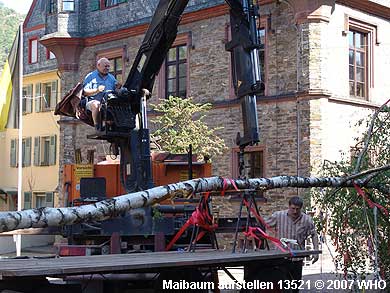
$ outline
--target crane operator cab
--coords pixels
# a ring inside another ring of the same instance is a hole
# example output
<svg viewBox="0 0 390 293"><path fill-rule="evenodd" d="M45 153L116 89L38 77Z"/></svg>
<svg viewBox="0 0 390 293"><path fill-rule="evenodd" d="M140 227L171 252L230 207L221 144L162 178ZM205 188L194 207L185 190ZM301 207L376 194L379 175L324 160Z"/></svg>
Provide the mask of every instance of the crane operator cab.
<svg viewBox="0 0 390 293"><path fill-rule="evenodd" d="M97 132L89 138L107 139L110 137L115 137L128 136L131 130L136 128L136 115L132 108L132 104L128 102L131 97L130 93L127 89L122 87L118 90L105 92L105 93L101 101L99 115L99 123ZM80 103L80 106L85 108L87 98L83 97ZM91 116L91 112L85 109L88 116Z"/></svg>
<svg viewBox="0 0 390 293"><path fill-rule="evenodd" d="M95 134L89 136L88 138L110 140L110 138L123 137L128 137L131 131L132 130L140 127L140 122L136 120L142 120L141 115L144 111L139 107L146 106L146 104L140 105L140 102L133 102L134 98L131 92L127 88L123 87L114 91L106 91L101 101L99 115L99 122L98 129ZM86 104L88 101L88 97L83 95L83 90L80 82L74 87L68 93L56 107L55 114L76 118L81 121L91 126L94 126L91 111L86 109ZM151 96L148 90L142 90L143 98L145 101Z"/></svg>
<svg viewBox="0 0 390 293"><path fill-rule="evenodd" d="M152 187L150 152L150 144L149 131L147 128L147 118L146 101L150 96L150 92L145 89L139 91L135 99L133 93L126 88L123 88L113 91L106 92L101 102L99 130L94 133L86 136L90 139L105 140L111 144L110 150L112 155L120 155L121 167L121 181L127 192L132 192L147 189ZM55 114L72 117L77 119L93 127L92 113L85 108L87 98L83 96L83 86L79 82L75 87L70 90L56 106Z"/></svg>

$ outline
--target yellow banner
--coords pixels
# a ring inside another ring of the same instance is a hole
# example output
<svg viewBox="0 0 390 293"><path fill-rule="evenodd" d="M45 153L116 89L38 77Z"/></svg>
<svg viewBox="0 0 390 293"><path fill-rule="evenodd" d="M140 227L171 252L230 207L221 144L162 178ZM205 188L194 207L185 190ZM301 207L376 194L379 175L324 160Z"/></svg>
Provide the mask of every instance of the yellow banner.
<svg viewBox="0 0 390 293"><path fill-rule="evenodd" d="M0 131L4 131L7 124L10 106L12 94L12 82L10 69L9 64L7 59L0 80Z"/></svg>
<svg viewBox="0 0 390 293"><path fill-rule="evenodd" d="M23 57L19 56L20 52L19 50L20 46L20 28L16 35L12 46L4 67L0 80L0 131L2 131L6 128L18 128L18 121L17 116L19 104L19 91L21 86L21 81L19 77L20 73L19 62L22 62Z"/></svg>

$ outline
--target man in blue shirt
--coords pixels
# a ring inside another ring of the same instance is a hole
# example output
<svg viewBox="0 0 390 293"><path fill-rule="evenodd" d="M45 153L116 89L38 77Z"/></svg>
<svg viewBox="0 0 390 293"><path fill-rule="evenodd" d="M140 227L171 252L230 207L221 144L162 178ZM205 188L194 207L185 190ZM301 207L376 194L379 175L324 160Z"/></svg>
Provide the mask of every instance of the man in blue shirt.
<svg viewBox="0 0 390 293"><path fill-rule="evenodd" d="M97 69L91 72L85 77L83 85L83 94L89 98L86 104L86 109L91 111L95 127L98 131L100 126L99 114L101 101L107 91L112 91L120 87L120 85L112 74L109 73L110 67L110 61L106 58L100 58L97 62Z"/></svg>

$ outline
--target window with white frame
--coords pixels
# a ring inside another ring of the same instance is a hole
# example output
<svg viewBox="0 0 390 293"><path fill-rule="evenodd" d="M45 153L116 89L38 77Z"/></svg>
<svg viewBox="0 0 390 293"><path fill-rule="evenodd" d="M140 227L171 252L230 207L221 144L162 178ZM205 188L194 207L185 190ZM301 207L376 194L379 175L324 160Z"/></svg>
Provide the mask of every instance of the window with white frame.
<svg viewBox="0 0 390 293"><path fill-rule="evenodd" d="M377 36L377 26L357 19L352 18L346 15L346 19L345 23L346 25L344 32L347 37L348 35L348 47L349 69L349 95L353 98L369 100L370 96L370 91L374 84L373 76L374 58L373 50L375 44L378 45Z"/></svg>
<svg viewBox="0 0 390 293"><path fill-rule="evenodd" d="M35 112L54 110L56 105L58 101L58 81L56 80L54 81L50 81L48 82L35 84Z"/></svg>
<svg viewBox="0 0 390 293"><path fill-rule="evenodd" d="M29 62L30 64L37 63L38 61L38 38L33 38L29 40Z"/></svg>
<svg viewBox="0 0 390 293"><path fill-rule="evenodd" d="M42 83L41 86L42 106L42 111L54 109L57 103L57 81L51 81L53 82Z"/></svg>
<svg viewBox="0 0 390 293"><path fill-rule="evenodd" d="M37 166L48 166L55 165L56 163L56 153L57 137L58 136L54 135L53 136L49 136L35 137L34 140L34 165Z"/></svg>
<svg viewBox="0 0 390 293"><path fill-rule="evenodd" d="M34 208L53 207L53 201L54 193L52 192L34 192Z"/></svg>
<svg viewBox="0 0 390 293"><path fill-rule="evenodd" d="M358 31L350 30L349 33L349 81L350 95L356 97L365 99L367 96L367 76L368 70L367 55L368 37L367 33L362 32Z"/></svg>
<svg viewBox="0 0 390 293"><path fill-rule="evenodd" d="M73 0L63 0L62 7L64 12L70 12L75 11L75 1Z"/></svg>
<svg viewBox="0 0 390 293"><path fill-rule="evenodd" d="M41 159L41 165L49 165L50 143L50 137L41 137L41 151L40 155Z"/></svg>

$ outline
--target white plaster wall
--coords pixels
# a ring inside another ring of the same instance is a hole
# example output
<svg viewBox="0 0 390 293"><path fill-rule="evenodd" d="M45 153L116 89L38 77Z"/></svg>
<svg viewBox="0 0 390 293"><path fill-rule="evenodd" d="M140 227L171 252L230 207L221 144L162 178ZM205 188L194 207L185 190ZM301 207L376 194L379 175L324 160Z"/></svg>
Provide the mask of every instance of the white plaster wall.
<svg viewBox="0 0 390 293"><path fill-rule="evenodd" d="M325 70L327 77L328 87L333 97L349 98L348 77L348 36L343 36L344 24L344 16L348 15L353 18L367 23L378 27L377 33L379 44L374 45L373 52L374 57L373 72L374 83L372 88L370 88L370 96L369 101L375 104L381 104L390 98L390 80L388 77L390 70L390 22L380 18L346 7L340 5L336 5L327 28L327 36L324 40L323 48L328 54L328 63Z"/></svg>
<svg viewBox="0 0 390 293"><path fill-rule="evenodd" d="M322 147L323 159L333 161L337 161L341 159L341 151L345 152L349 156L350 148L356 144L354 138L361 137L362 132L366 129L361 127L360 128L356 127L357 121L368 116L373 111L363 107L358 107L346 104L341 104L333 101L323 102L322 116L323 114L323 123L327 125L323 129L323 134Z"/></svg>

